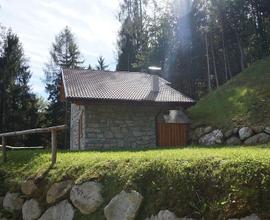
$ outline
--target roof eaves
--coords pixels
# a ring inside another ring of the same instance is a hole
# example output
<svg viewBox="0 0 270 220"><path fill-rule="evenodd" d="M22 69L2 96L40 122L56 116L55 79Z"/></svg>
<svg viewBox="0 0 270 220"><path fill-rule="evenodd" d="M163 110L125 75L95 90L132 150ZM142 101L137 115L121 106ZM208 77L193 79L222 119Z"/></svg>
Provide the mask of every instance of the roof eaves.
<svg viewBox="0 0 270 220"><path fill-rule="evenodd" d="M68 97L66 85L64 77L64 72L62 68L61 69L61 73L62 79L64 90L64 95L67 100L68 98L66 97Z"/></svg>

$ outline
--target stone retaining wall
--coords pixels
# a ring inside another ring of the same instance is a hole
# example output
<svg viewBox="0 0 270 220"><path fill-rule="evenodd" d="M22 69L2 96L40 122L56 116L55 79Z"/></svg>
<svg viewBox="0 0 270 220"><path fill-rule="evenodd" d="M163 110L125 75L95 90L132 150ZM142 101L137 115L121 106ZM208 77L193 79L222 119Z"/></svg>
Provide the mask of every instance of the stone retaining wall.
<svg viewBox="0 0 270 220"><path fill-rule="evenodd" d="M144 199L142 194L134 190L125 191L125 189L112 197L109 202L105 203L102 192L103 185L95 181L91 181L78 184L73 184L73 180L69 180L55 183L50 186L47 192L47 200L45 204L41 203L40 194L40 187L34 180L29 180L22 183L22 192L7 192L3 199L0 202L0 220L70 220L81 219L78 215L89 215L99 211L101 213L103 212L104 219L109 220L135 220ZM169 210L161 210L157 213L154 213L144 220L195 220L197 219L186 217L178 218L175 214ZM227 219L230 220L261 220L256 214L252 214L243 218L239 218ZM93 219L89 216L90 219Z"/></svg>
<svg viewBox="0 0 270 220"><path fill-rule="evenodd" d="M237 127L227 130L220 129L209 126L201 126L194 129L190 131L189 140L191 144L210 145L220 145L218 144L227 145L255 145L270 144L270 126L266 127L259 126L253 127L245 127L237 128Z"/></svg>

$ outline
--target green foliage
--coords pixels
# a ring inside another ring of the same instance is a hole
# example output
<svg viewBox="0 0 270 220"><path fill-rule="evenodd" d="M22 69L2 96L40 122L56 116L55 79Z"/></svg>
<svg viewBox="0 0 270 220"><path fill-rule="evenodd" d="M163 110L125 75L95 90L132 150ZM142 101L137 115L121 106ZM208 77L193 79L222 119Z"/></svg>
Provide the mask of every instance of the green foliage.
<svg viewBox="0 0 270 220"><path fill-rule="evenodd" d="M192 120L195 125L206 124L216 126L222 128L230 128L240 126L246 126L250 125L254 126L259 125L270 125L270 81L270 57L256 63L215 91L203 98L193 107L189 110L189 114Z"/></svg>
<svg viewBox="0 0 270 220"><path fill-rule="evenodd" d="M105 64L105 59L101 56L100 56L97 61L98 61L98 65L97 63L96 68L98 70L104 70L102 71L107 70L108 66L108 65ZM87 69L91 69L91 66L89 65L90 68Z"/></svg>
<svg viewBox="0 0 270 220"><path fill-rule="evenodd" d="M161 1L153 0L149 1L137 0L123 0L120 8L119 19L121 23L121 29L119 33L117 49L118 49L118 61L117 70L142 71L147 71L148 66L156 65L163 67L163 77L170 81L174 87L188 95L195 98L199 98L208 91L215 89L240 72L250 64L257 60L269 55L270 44L269 43L270 24L269 20L270 10L270 4L268 0L255 1L251 0L177 0Z"/></svg>
<svg viewBox="0 0 270 220"><path fill-rule="evenodd" d="M0 45L0 95L1 93L0 102L0 132L22 130L37 127L41 125L44 113L38 111L38 99L31 91L29 84L29 82L31 75L28 64L26 60L22 46L17 35L11 32L11 29L6 33L4 29L1 33L3 41ZM41 139L38 137L28 137L26 138L16 138L16 140L9 139L8 144L28 145L41 144Z"/></svg>
<svg viewBox="0 0 270 220"><path fill-rule="evenodd" d="M67 68L79 68L82 63L80 52L74 36L68 27L65 27L55 38L55 42L53 42L51 51L50 52L50 61L46 65L44 71L46 79L46 90L49 95L48 99L49 103L47 111L47 126L53 126L58 125L65 124L69 125L70 109L70 104L60 101L60 89L62 81L62 69ZM68 147L68 133L65 133L64 136L58 136L60 137L58 141Z"/></svg>
<svg viewBox="0 0 270 220"><path fill-rule="evenodd" d="M267 146L259 147L219 148L209 148L159 149L135 151L87 152L59 152L57 165L45 174L46 185L64 179L72 179L78 183L89 180L97 180L103 184L103 196L105 201L102 207L93 215L82 215L76 212L76 219L92 219L99 220L103 219L103 208L109 202L111 198L122 190L134 189L143 194L144 200L139 212L137 219L144 219L162 209L168 209L174 212L180 217L188 215L198 218L212 219L244 216L256 212L266 219L269 215L270 205L270 151ZM1 194L9 188L14 190L19 187L20 181L48 170L50 158L49 152L39 151L19 151L17 152L8 152L8 164L0 164L1 182Z"/></svg>

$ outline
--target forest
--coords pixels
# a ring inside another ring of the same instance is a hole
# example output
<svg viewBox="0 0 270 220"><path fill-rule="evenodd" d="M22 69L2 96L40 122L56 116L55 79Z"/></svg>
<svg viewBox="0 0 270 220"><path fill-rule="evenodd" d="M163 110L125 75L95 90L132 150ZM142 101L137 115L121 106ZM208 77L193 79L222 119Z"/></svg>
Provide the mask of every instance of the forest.
<svg viewBox="0 0 270 220"><path fill-rule="evenodd" d="M136 71L147 72L149 66L158 66L162 68L162 77L171 82L173 87L192 97L197 100L226 82L256 61L269 55L270 43L270 0L170 0L166 1L154 0L121 0L119 10L117 14L121 26L118 34L116 50L117 54L117 64L115 70L120 71ZM85 63L76 39L76 33L72 31L72 27L65 27L57 33L49 51L50 57L44 65L44 79L49 100L44 100L32 92L29 83L32 73L18 35L2 24L0 31L0 132L13 131L39 127L43 127L64 124L69 124L69 103L60 102L61 68L74 68L107 70L108 66L104 57L100 56L96 65ZM46 145L47 136L29 136L9 140L8 144L29 146L38 145ZM61 147L68 148L68 131L60 139Z"/></svg>

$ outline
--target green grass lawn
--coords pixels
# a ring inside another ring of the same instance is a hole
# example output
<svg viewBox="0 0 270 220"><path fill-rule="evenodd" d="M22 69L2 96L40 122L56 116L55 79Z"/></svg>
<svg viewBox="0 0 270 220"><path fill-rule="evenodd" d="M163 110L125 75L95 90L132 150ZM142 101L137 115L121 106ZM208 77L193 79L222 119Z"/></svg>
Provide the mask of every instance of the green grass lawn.
<svg viewBox="0 0 270 220"><path fill-rule="evenodd" d="M233 127L244 126L252 126L261 125L270 126L270 57L257 62L219 88L203 98L194 106L188 111L194 125L200 125L205 124L219 127L220 128L228 129Z"/></svg>
<svg viewBox="0 0 270 220"><path fill-rule="evenodd" d="M94 152L75 152L59 151L56 166L48 170L50 163L50 153L45 151L8 151L8 162L0 165L0 193L10 190L18 190L20 182L29 177L34 177L46 173L42 185L45 191L51 183L65 179L71 179L78 183L88 180L96 180L103 184L104 207L112 197L123 189L134 189L138 191L145 197L137 219L144 219L148 216L156 213L161 209L168 209L175 212L180 217L189 215L199 218L203 215L207 219L217 219L217 217L242 216L255 212L268 219L270 215L270 149L265 146L258 147L242 147L228 148L224 147L214 148L193 147L181 149L169 149L130 151ZM99 220L103 219L103 208L93 215L83 216L77 213L77 219L94 219ZM38 199L45 201L44 195Z"/></svg>

